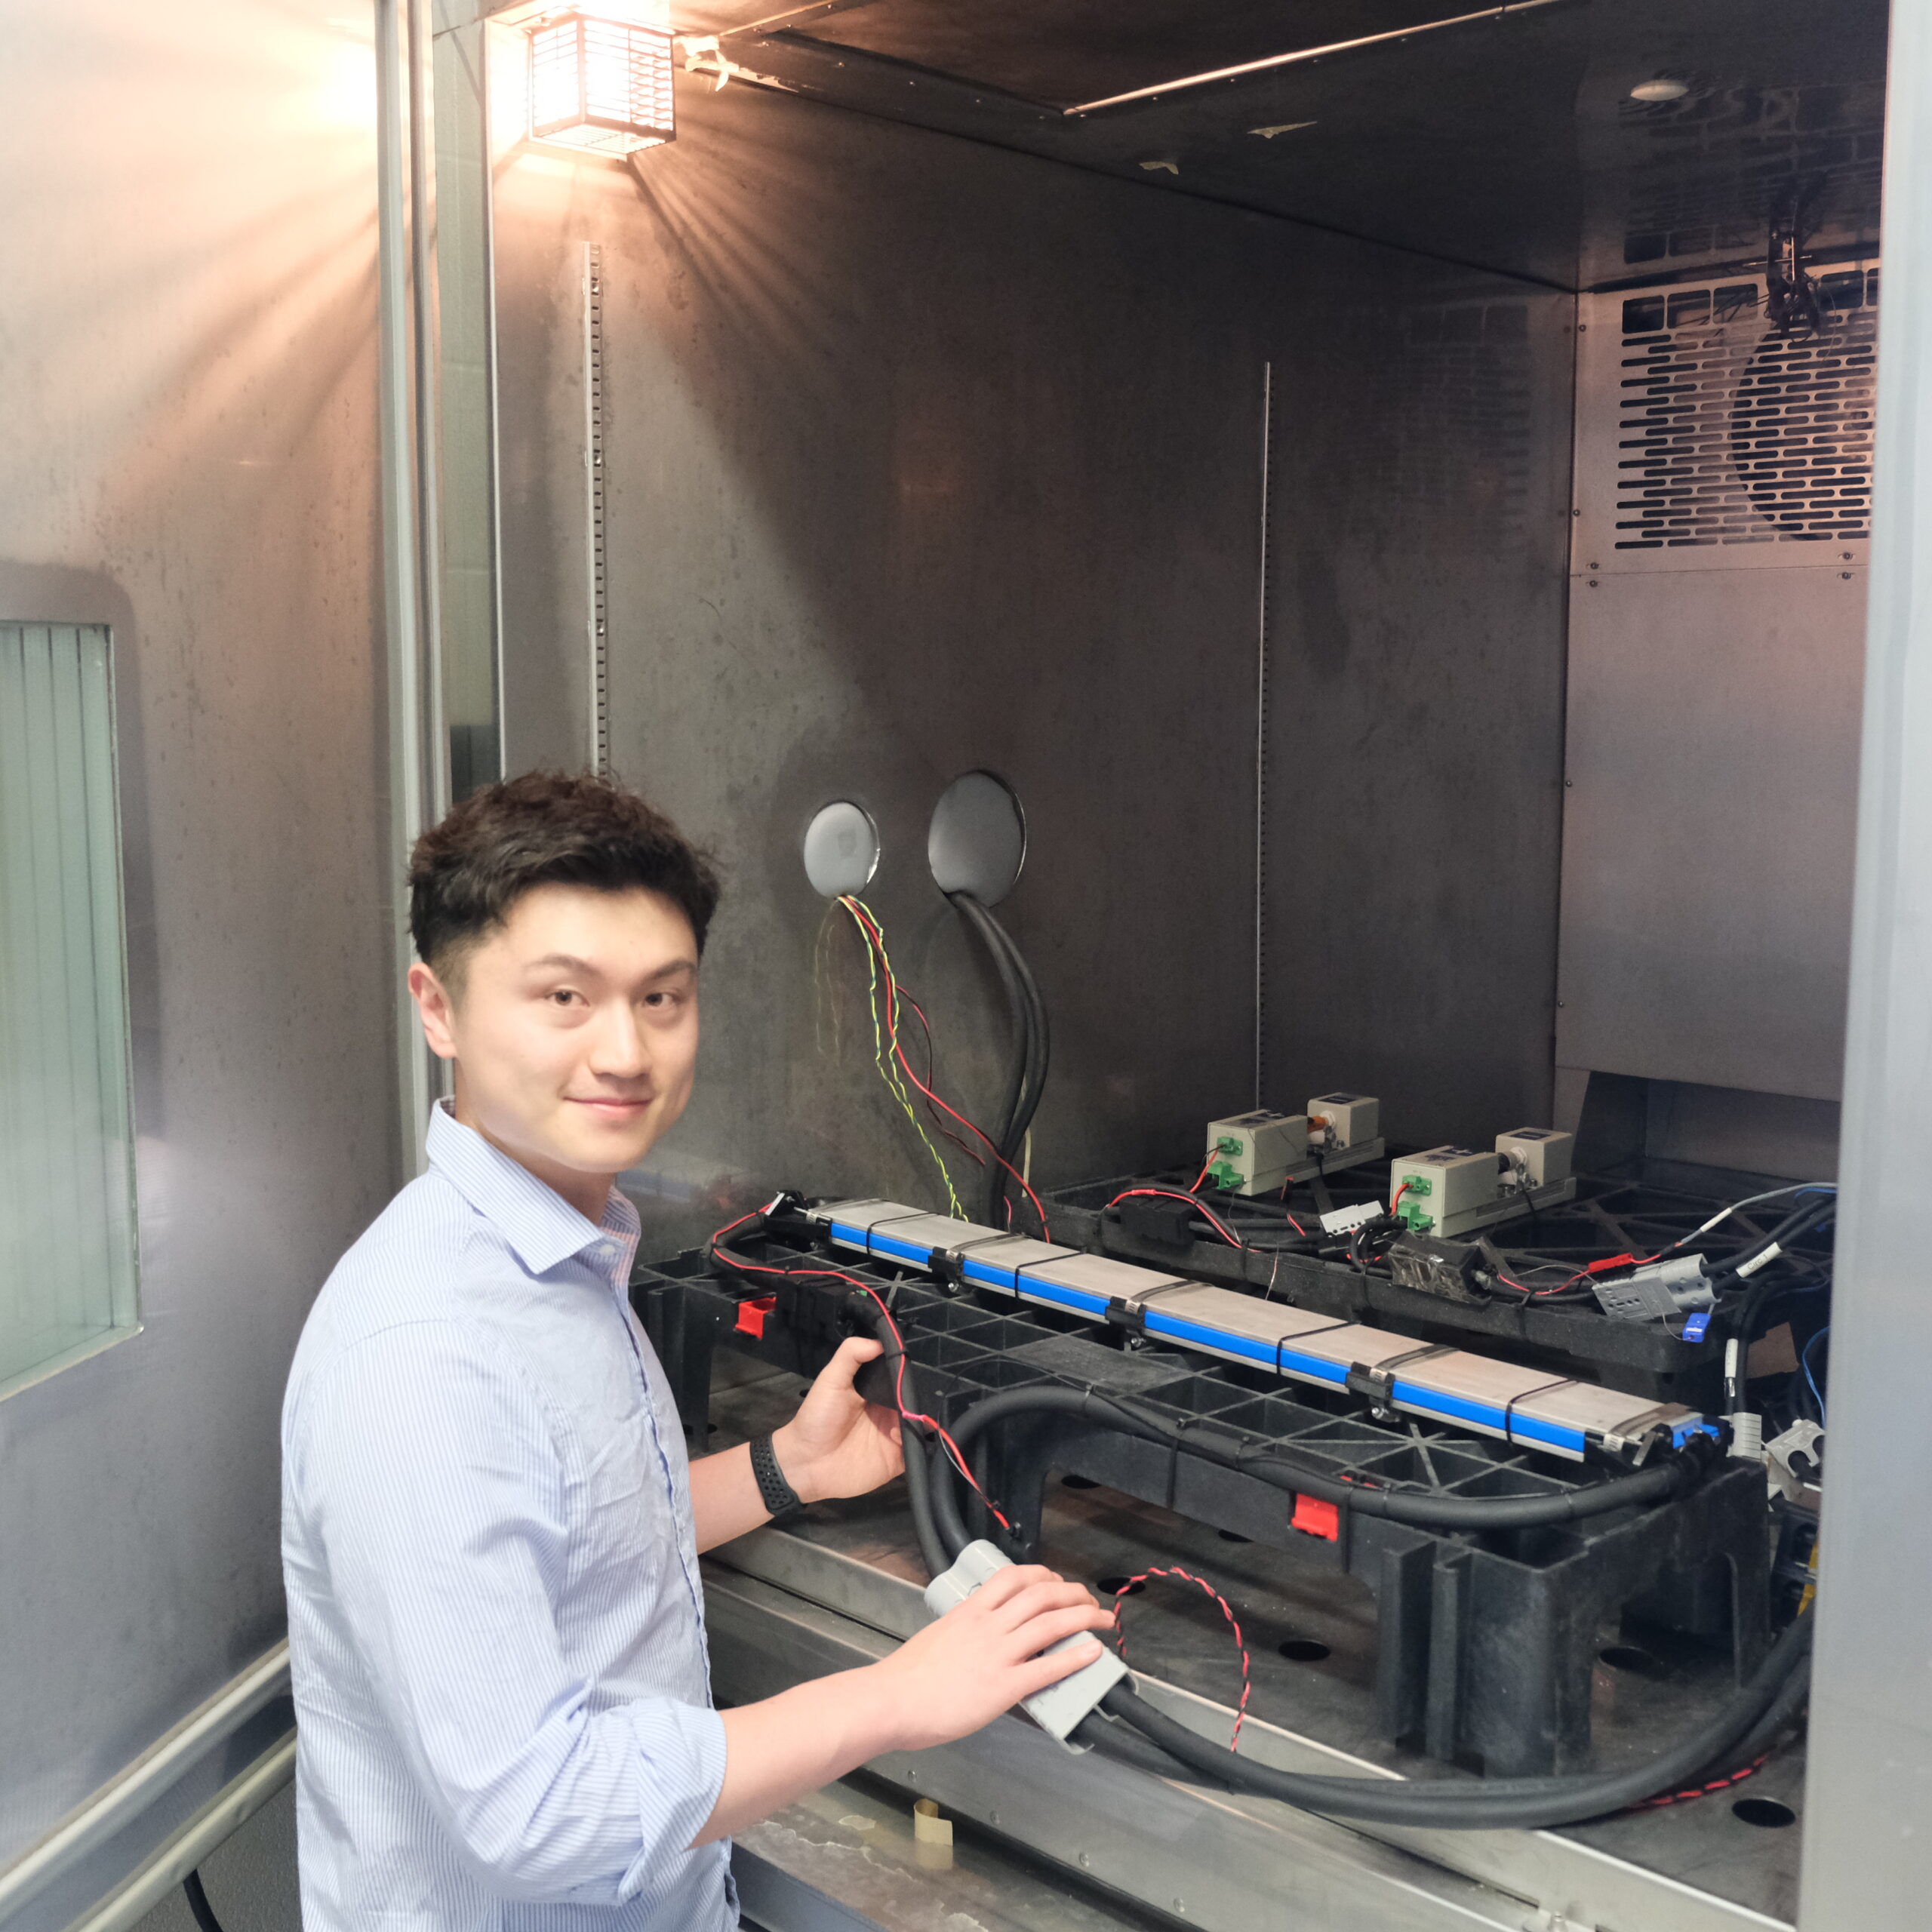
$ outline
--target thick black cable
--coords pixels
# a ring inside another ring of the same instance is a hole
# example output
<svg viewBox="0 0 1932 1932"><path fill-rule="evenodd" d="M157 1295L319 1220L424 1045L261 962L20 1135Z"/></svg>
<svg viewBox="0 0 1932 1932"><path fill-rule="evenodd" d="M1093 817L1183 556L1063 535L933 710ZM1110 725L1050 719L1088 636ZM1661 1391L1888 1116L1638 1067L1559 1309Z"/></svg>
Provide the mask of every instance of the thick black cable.
<svg viewBox="0 0 1932 1932"><path fill-rule="evenodd" d="M914 1363L903 1349L903 1338L884 1309L873 1304L868 1296L854 1295L850 1304L857 1315L867 1321L883 1348L878 1366L892 1380L900 1416L900 1440L910 1515L922 1559L932 1574L937 1575L952 1560L937 1533L931 1505L931 1478L925 1457L925 1442L921 1426L909 1418L922 1411Z"/></svg>
<svg viewBox="0 0 1932 1932"><path fill-rule="evenodd" d="M1019 979L1031 1019L1033 1050L1026 1090L1014 1124L1014 1152L1016 1157L1039 1105L1051 1065L1051 1039L1049 1015L1032 971L1011 935L989 909L980 907L995 942L1004 949Z"/></svg>
<svg viewBox="0 0 1932 1932"><path fill-rule="evenodd" d="M985 906L971 893L958 892L948 897L973 928L995 964L1010 1011L1014 1033L1015 1054L1005 1096L995 1121L993 1142L998 1158L988 1165L986 1224L998 1229L1005 1226L1004 1208L1010 1176L1001 1161L1011 1161L1019 1143L1014 1127L1026 1100L1036 1053L1032 1009L1012 953L1000 941L998 926Z"/></svg>
<svg viewBox="0 0 1932 1932"><path fill-rule="evenodd" d="M1521 1497L1461 1497L1354 1484L1273 1447L1262 1448L1205 1425L1183 1428L1132 1403L1068 1386L1048 1386L998 1392L974 1405L952 1426L953 1440L963 1456L983 1432L1011 1416L1049 1412L1146 1439L1362 1515L1438 1531L1497 1531L1543 1527L1665 1500L1688 1491L1703 1478L1708 1466L1700 1454L1678 1455L1648 1469L1554 1494ZM934 1466L932 1511L941 1540L954 1555L968 1540L950 1466Z"/></svg>
<svg viewBox="0 0 1932 1932"><path fill-rule="evenodd" d="M1688 1780L1715 1761L1738 1755L1740 1743L1783 1727L1803 1689L1791 1684L1809 1641L1808 1619L1800 1637L1788 1633L1743 1691L1704 1726L1656 1759L1620 1774L1484 1782L1481 1786L1399 1783L1371 1779L1331 1779L1283 1773L1229 1752L1154 1708L1126 1685L1116 1686L1100 1706L1105 1715L1130 1725L1162 1755L1214 1782L1332 1815L1449 1829L1526 1828L1578 1821L1621 1809ZM1177 1439L1191 1454L1204 1446L1199 1432L1164 1429L1111 1400L1070 1388L1005 1391L974 1406L953 1426L954 1441L961 1451L1004 1416L1032 1412L1066 1413L1155 1439ZM949 1555L955 1556L968 1540L950 1467L933 1469L933 1515ZM1173 1775L1137 1746L1127 1747L1104 1717L1091 1716L1074 1733L1075 1740L1161 1774ZM1630 1487L1645 1478L1679 1477L1679 1472L1659 1470L1601 1484L1579 1496L1619 1493L1601 1506L1626 1506ZM1352 1506L1398 1494L1340 1485ZM1466 1499L1464 1506L1529 1501L1533 1499ZM1448 1500L1405 1496L1404 1500L1423 1503Z"/></svg>
<svg viewBox="0 0 1932 1932"><path fill-rule="evenodd" d="M1786 1630L1744 1689L1710 1718L1656 1757L1618 1771L1576 1776L1487 1780L1479 1783L1317 1777L1284 1772L1214 1743L1152 1706L1123 1683L1110 1690L1100 1708L1133 1725L1165 1752L1226 1785L1327 1815L1382 1823L1456 1829L1543 1829L1602 1817L1686 1783L1707 1765L1727 1757L1781 1706L1809 1651L1812 1620L1807 1614ZM1098 1728L1089 1720L1073 1734L1079 1742L1097 1741Z"/></svg>
<svg viewBox="0 0 1932 1932"><path fill-rule="evenodd" d="M183 1889L190 1910L200 1932L224 1932L209 1903L198 1869L190 1871L183 1881Z"/></svg>
<svg viewBox="0 0 1932 1932"><path fill-rule="evenodd" d="M1828 1197L1821 1202L1804 1202L1768 1232L1709 1266L1706 1277L1714 1287L1720 1288L1734 1281L1774 1246L1782 1248L1787 1243L1802 1237L1832 1217L1836 1211L1835 1198Z"/></svg>

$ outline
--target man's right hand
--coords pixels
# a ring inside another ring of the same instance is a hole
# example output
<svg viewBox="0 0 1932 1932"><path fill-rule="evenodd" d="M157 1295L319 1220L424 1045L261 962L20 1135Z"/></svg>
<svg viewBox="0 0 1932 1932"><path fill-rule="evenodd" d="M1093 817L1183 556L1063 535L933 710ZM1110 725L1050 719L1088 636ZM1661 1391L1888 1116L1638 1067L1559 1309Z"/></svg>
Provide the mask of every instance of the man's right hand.
<svg viewBox="0 0 1932 1932"><path fill-rule="evenodd" d="M1111 1618L1085 1588L1037 1564L1003 1567L966 1600L909 1639L899 1651L865 1672L888 1705L897 1749L919 1750L975 1732L1003 1712L1095 1660L1103 1648L1097 1641L1076 1644L1049 1657L1039 1654L1065 1637L1110 1626Z"/></svg>

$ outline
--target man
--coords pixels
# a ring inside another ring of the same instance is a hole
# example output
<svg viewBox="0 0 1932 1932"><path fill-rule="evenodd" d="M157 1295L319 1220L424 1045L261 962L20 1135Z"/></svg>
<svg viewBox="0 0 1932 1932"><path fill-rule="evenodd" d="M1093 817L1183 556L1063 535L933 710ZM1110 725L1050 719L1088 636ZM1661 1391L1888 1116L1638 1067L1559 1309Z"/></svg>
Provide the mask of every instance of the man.
<svg viewBox="0 0 1932 1932"><path fill-rule="evenodd" d="M697 1555L767 1521L766 1487L808 1500L869 1492L900 1469L896 1417L860 1399L853 1378L880 1344L848 1340L775 1436L688 1464L666 1381L626 1300L639 1220L613 1178L641 1159L687 1105L697 1045L699 961L719 888L706 861L641 800L608 782L533 774L472 795L420 841L411 860L412 990L430 1048L454 1066L454 1096L429 1122L428 1164L343 1257L318 1298L296 1355L283 1413L285 1558L297 1717L300 1858L306 1931L724 1932L736 1921L726 1841L731 1832L884 1751L921 1748L963 1735L1098 1654L1097 1643L1041 1656L1057 1640L1106 1621L1087 1592L1032 1565L1013 1567L883 1661L722 1713L710 1706Z"/></svg>

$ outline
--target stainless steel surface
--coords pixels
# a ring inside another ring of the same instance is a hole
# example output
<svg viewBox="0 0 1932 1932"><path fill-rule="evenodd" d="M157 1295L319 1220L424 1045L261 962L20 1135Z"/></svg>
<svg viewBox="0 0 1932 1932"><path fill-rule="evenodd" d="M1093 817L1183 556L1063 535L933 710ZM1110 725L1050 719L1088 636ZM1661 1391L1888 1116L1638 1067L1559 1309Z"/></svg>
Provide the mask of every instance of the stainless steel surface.
<svg viewBox="0 0 1932 1932"><path fill-rule="evenodd" d="M1842 1064L1864 598L1863 571L1844 561L1805 568L1592 572L1574 580L1557 1057L1564 1065L1824 1100L1837 1097Z"/></svg>
<svg viewBox="0 0 1932 1932"><path fill-rule="evenodd" d="M1274 365L1275 424L1268 1082L1293 1097L1349 1082L1384 1094L1392 1131L1425 1142L1547 1113L1570 341L1561 297L746 88L686 90L679 140L626 173L525 154L498 177L511 764L570 760L583 721L556 642L583 614L574 579L583 462L568 264L595 238L606 260L614 762L724 860L728 889L707 963L706 1059L691 1109L645 1180L679 1236L701 1237L714 1204L781 1182L943 1201L928 1157L872 1068L862 954L798 872L795 828L829 795L863 795L888 854L870 891L901 974L934 1017L948 1095L983 1113L1004 1085L1008 1025L991 970L911 856L937 791L968 761L1002 772L1026 798L1032 846L1004 912L1063 1023L1034 1141L1034 1177L1048 1182L1186 1158L1187 1123L1220 1117L1251 1091L1252 848L1193 831L1252 814L1255 383ZM1439 899L1459 909L1449 954L1390 943ZM1450 678L1432 669L1467 648L1486 674ZM1184 983L1189 995L1150 1013L1149 988Z"/></svg>
<svg viewBox="0 0 1932 1932"><path fill-rule="evenodd" d="M580 293L582 329L580 386L583 406L583 464L586 707L589 728L584 762L586 768L602 777L611 772L609 534L606 439L605 284L601 247L587 241L582 250Z"/></svg>
<svg viewBox="0 0 1932 1932"><path fill-rule="evenodd" d="M128 1932L214 1851L294 1780L297 1743L291 1730L232 1779L163 1846L157 1849L112 1894L69 1927L69 1932Z"/></svg>
<svg viewBox="0 0 1932 1932"><path fill-rule="evenodd" d="M1346 275L1321 281L1322 313L1277 365L1272 714L1277 718L1269 780L1269 1099L1289 1106L1338 1086L1381 1097L1383 1130L1398 1145L1487 1144L1500 1128L1549 1115L1558 863L1572 305L1546 291L1472 278L1459 283L1415 258L1364 254Z"/></svg>
<svg viewBox="0 0 1932 1932"><path fill-rule="evenodd" d="M1323 1329L1344 1325L1338 1318L1202 1286L1186 1285L1161 1295L1158 1311L1163 1316L1183 1321L1211 1319L1217 1327L1267 1342L1300 1337Z"/></svg>
<svg viewBox="0 0 1932 1932"><path fill-rule="evenodd" d="M1529 1928L1540 1909L1603 1932L1763 1932L1790 1924L1790 1837L1743 1826L1721 1804L1700 1814L1689 1806L1567 1832L1469 1833L1343 1828L1264 1801L1233 1799L1141 1777L1092 1757L1059 1763L1050 1795L1038 1789L1022 1739L1054 1752L1041 1735L1008 1720L949 1750L904 1756L872 1768L944 1801L1069 1862L1112 1884L1123 1838L1157 1839L1155 1872L1195 1855L1241 1884L1279 1884L1291 1902L1312 1884L1335 1927L1358 1922L1352 1913L1386 1909L1386 1855L1407 1854L1522 1903L1500 1923ZM783 1683L867 1660L925 1620L909 1539L879 1510L807 1523L799 1535L764 1531L713 1554L706 1590L718 1679L730 1696L768 1695ZM1343 1646L1343 1630L1292 1598L1272 1616L1242 1607L1257 1681L1242 1747L1284 1769L1329 1774L1390 1775L1400 1756L1364 1733L1343 1747L1284 1725L1281 1712L1298 1706L1334 1734L1340 1706L1324 1696L1327 1666L1282 1667L1263 1641L1284 1611ZM1187 1685L1227 1682L1227 1641L1211 1604L1197 1626L1167 1620L1152 1598L1130 1615L1129 1651L1141 1693L1208 1735L1225 1738L1232 1712ZM1090 1549L1057 1503L1054 1558L1079 1575L1094 1557L1120 1558L1104 1543ZM1646 1694L1644 1723L1684 1723L1681 1694ZM1760 1774L1762 1792L1795 1800L1792 1765ZM1228 1578L1222 1558L1184 1556L1246 1597ZM1293 1681L1289 1703L1274 1686Z"/></svg>
<svg viewBox="0 0 1932 1932"><path fill-rule="evenodd" d="M407 0L375 0L376 157L378 448L389 842L384 856L392 980L389 994L395 1071L395 1139L407 1173L420 1171L426 1111L439 1084L405 980L413 958L404 899L408 856L420 832L439 815L438 758L430 736L440 671L424 628L424 547L418 474L414 376L418 339L426 318L417 294L413 236L429 212L415 203L409 78L414 39Z"/></svg>
<svg viewBox="0 0 1932 1932"><path fill-rule="evenodd" d="M885 1779L989 1826L1040 1854L1061 1858L1112 1890L1180 1920L1219 1932L1247 1932L1291 1915L1328 1932L1522 1932L1531 1917L1521 1903L1309 1815L1153 1781L1096 1755L1070 1761L1063 1746L1017 1718L1005 1717L958 1744L915 1754L891 1754L869 1767ZM889 1638L768 1584L710 1569L706 1593L715 1680L721 1695L738 1701L771 1694L802 1678L873 1661L891 1647Z"/></svg>
<svg viewBox="0 0 1932 1932"><path fill-rule="evenodd" d="M1921 1923L1932 1887L1932 1834L1926 1830L1927 1790L1932 1786L1932 1623L1924 1614L1932 1524L1911 1502L1932 1475L1919 1368L1932 1350L1932 1306L1924 1294L1925 1232L1919 1201L1919 1154L1932 1130L1932 1011L1927 908L1932 884L1932 760L1927 758L1928 625L1932 625L1932 557L1923 537L1932 465L1926 405L1932 344L1932 127L1922 108L1932 81L1932 17L1921 5L1895 9L1892 52L1896 112L1888 123L1885 331L1879 366L1878 441L1845 1084L1844 1141L1831 1365L1830 1504L1824 1521L1801 1923L1807 1932L1844 1932Z"/></svg>
<svg viewBox="0 0 1932 1932"><path fill-rule="evenodd" d="M818 900L798 865L797 828L829 795L863 797L887 853L869 892L900 972L934 1020L944 1091L976 1115L994 1110L1010 1059L1008 1022L991 964L935 889L921 857L931 803L963 764L1001 771L1026 798L1032 842L1025 875L1002 909L1062 1023L1033 1143L1035 1180L1114 1171L1186 1143L1247 1087L1251 955L1247 844L1196 848L1184 829L1247 807L1257 475L1251 453L1257 328L1302 260L1243 218L1152 200L1079 174L737 88L684 94L678 140L627 174L525 156L499 179L512 761L565 757L582 728L553 647L580 608L558 560L574 535L577 378L555 303L561 264L584 238L600 239L607 266L614 761L724 860L728 891L707 955L705 1057L691 1109L654 1162L666 1224L701 1235L720 1189L740 1199L773 1183L885 1190L916 1205L944 1204L929 1158L873 1067L864 961L846 914ZM1148 1023L1148 971L1186 972L1200 997ZM1238 701L1201 706L1195 694L1217 675L1240 681ZM1146 380L1150 343L1174 345L1160 383ZM1143 264L1158 257L1177 269L1150 284Z"/></svg>
<svg viewBox="0 0 1932 1932"><path fill-rule="evenodd" d="M1572 5L1574 0L1505 0L1505 3L1444 19L1426 20L1387 30L1270 56L1234 66L1192 73L1131 91L1069 106L1063 111L1071 115L1084 115L1146 102L1161 101L1192 90L1242 81L1292 66L1319 62L1333 57L1409 42L1440 29L1464 29L1478 25L1493 26L1552 5Z"/></svg>
<svg viewBox="0 0 1932 1932"><path fill-rule="evenodd" d="M338 1254L381 1207L396 1177L379 575L373 62L368 17L312 0L270 10L230 0L166 14L80 0L12 16L0 84L0 248L8 380L0 388L0 615L109 627L117 666L143 1331L0 1404L0 1861L9 1863L282 1635L276 1438L283 1374L311 1297ZM97 1900L148 1848L128 1835L39 1900L9 1932L52 1932ZM162 1831L208 1799L229 1767L214 1763L177 1786Z"/></svg>
<svg viewBox="0 0 1932 1932"><path fill-rule="evenodd" d="M423 690L422 745L430 822L440 817L449 802L451 742L445 697L440 483L440 400L436 247L438 221L435 194L432 0L404 0L402 29L405 42L408 263L416 558ZM379 85L393 85L395 76L379 71Z"/></svg>
<svg viewBox="0 0 1932 1932"><path fill-rule="evenodd" d="M492 183L488 118L493 35L462 9L438 5L433 45L438 435L442 656L452 795L460 797L500 773L500 607L496 563L500 546L491 210Z"/></svg>
<svg viewBox="0 0 1932 1932"><path fill-rule="evenodd" d="M1864 565L1867 550L1878 260L1870 257L1817 268L1826 299L1845 304L1827 311L1824 329L1780 331L1766 320L1763 274L1734 272L1658 287L1580 298L1575 481L1571 567L1573 574Z"/></svg>
<svg viewBox="0 0 1932 1932"><path fill-rule="evenodd" d="M839 1932L877 1927L877 1932L1142 1932L1169 1923L1079 1884L1062 1867L1033 1859L965 1819L950 1820L953 1841L941 1859L914 1843L911 1802L906 1795L863 1775L822 1787L734 1838L732 1863L745 1913L765 1932Z"/></svg>
<svg viewBox="0 0 1932 1932"><path fill-rule="evenodd" d="M1458 5L1204 8L1171 0L1097 11L1076 0L989 0L968 11L918 0L878 0L734 38L730 51L740 65L817 97L1115 174L1150 191L1230 203L1571 288L1763 257L1769 219L1797 184L1816 180L1807 221L1813 245L1827 251L1869 245L1876 232L1886 9L1882 0L1843 0L1826 9L1793 0L1585 0L1508 14L1443 32L1401 30L1469 10ZM1066 104L1285 53L1292 58L1170 97L1069 118ZM680 16L691 27L748 24L736 0L692 0ZM1661 104L1632 100L1631 88L1662 73L1687 81L1682 98ZM1398 33L1348 52L1315 50L1383 27Z"/></svg>
<svg viewBox="0 0 1932 1932"><path fill-rule="evenodd" d="M1023 1297L1029 1281L1039 1282L1107 1299L1140 1297L1168 1284L1181 1284L1182 1278L1161 1272L1094 1255L1075 1254L1035 1263L1016 1263L1020 1291Z"/></svg>
<svg viewBox="0 0 1932 1932"><path fill-rule="evenodd" d="M836 800L819 808L807 826L802 844L802 857L807 875L814 891L826 899L863 891L876 872L881 854L877 827L863 807L851 800Z"/></svg>
<svg viewBox="0 0 1932 1932"><path fill-rule="evenodd" d="M1254 945L1253 1108L1261 1109L1267 1026L1266 991L1267 775L1270 718L1269 706L1270 554L1269 539L1272 508L1272 457L1273 439L1273 365L1263 363L1260 435L1261 490L1257 586L1254 823Z"/></svg>
<svg viewBox="0 0 1932 1932"><path fill-rule="evenodd" d="M988 771L964 772L946 786L934 805L928 832L927 858L934 880L943 893L968 892L989 906L1002 903L1017 882L1024 865L1027 842L1026 817L1019 798L1004 780Z"/></svg>
<svg viewBox="0 0 1932 1932"><path fill-rule="evenodd" d="M155 1801L217 1751L268 1703L289 1695L289 1656L285 1640L189 1716L22 1857L0 1870L0 1924L9 1921L103 1844L137 1823Z"/></svg>

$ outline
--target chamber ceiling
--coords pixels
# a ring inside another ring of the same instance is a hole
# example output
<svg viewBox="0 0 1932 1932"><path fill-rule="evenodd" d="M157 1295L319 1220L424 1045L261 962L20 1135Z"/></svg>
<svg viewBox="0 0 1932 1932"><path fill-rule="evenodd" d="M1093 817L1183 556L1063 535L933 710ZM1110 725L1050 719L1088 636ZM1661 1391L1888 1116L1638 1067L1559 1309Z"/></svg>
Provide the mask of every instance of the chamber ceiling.
<svg viewBox="0 0 1932 1932"><path fill-rule="evenodd" d="M1256 0L1213 8L1180 0L836 0L784 13L728 0L692 0L676 11L681 31L722 33L732 60L777 84L836 104L1036 153L1170 192L1231 203L1571 288L1696 270L1761 256L1767 223L1795 195L1804 195L1808 244L1823 255L1875 245L1887 8L1870 0L1539 0L1469 18L1465 0ZM1304 57L1260 72L1082 113L1082 104L1283 54ZM1663 75L1686 83L1682 100L1646 106L1629 98L1633 85ZM1337 44L1392 32L1398 38L1336 51Z"/></svg>

